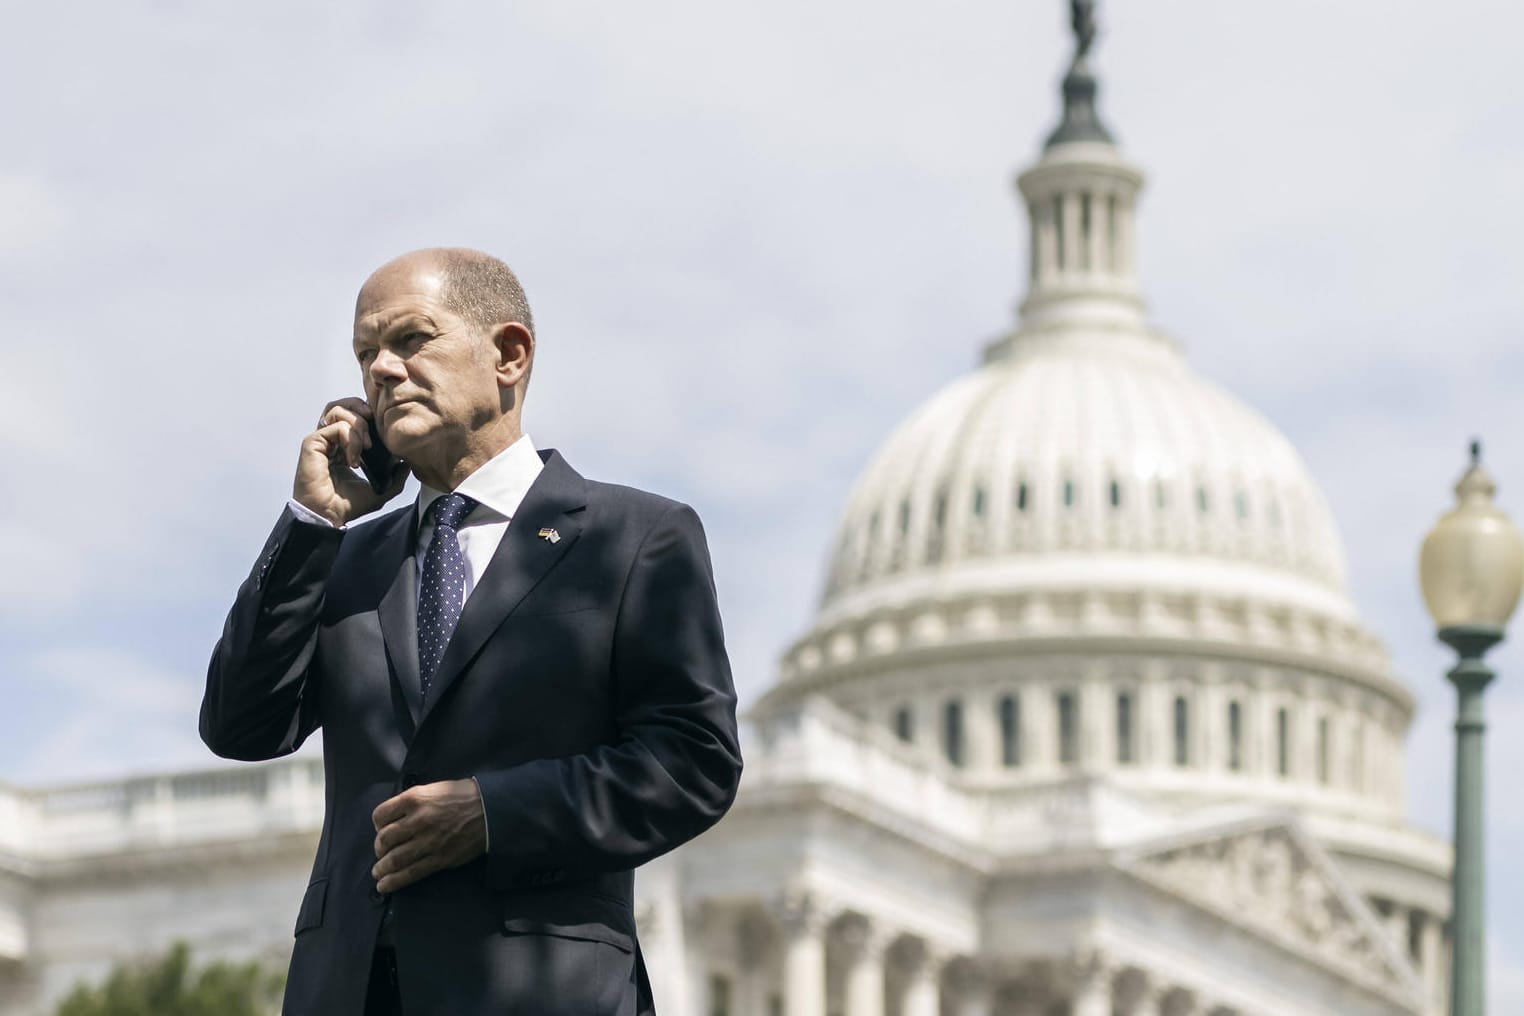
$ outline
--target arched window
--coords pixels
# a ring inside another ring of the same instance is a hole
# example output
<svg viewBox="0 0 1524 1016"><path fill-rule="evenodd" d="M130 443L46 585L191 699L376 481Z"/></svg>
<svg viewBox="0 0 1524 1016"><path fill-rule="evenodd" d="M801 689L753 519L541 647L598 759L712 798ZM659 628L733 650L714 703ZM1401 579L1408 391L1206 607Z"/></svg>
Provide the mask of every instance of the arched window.
<svg viewBox="0 0 1524 1016"><path fill-rule="evenodd" d="M1076 488L1072 479L1066 478L1063 483L1062 492L1063 502L1064 508L1070 508L1074 506L1076 502Z"/></svg>
<svg viewBox="0 0 1524 1016"><path fill-rule="evenodd" d="M944 704L943 743L945 756L953 765L961 767L964 763L964 738L962 704L960 700L953 699Z"/></svg>
<svg viewBox="0 0 1524 1016"><path fill-rule="evenodd" d="M1133 698L1131 693L1123 691L1118 694L1116 700L1116 760L1118 764L1130 764L1134 762L1134 721Z"/></svg>
<svg viewBox="0 0 1524 1016"><path fill-rule="evenodd" d="M909 706L901 706L896 711L894 725L896 735L903 741L908 743L912 741L914 736L913 713Z"/></svg>
<svg viewBox="0 0 1524 1016"><path fill-rule="evenodd" d="M1078 700L1073 692L1065 691L1057 695L1059 757L1059 763L1065 765L1077 764L1079 755L1078 734Z"/></svg>
<svg viewBox="0 0 1524 1016"><path fill-rule="evenodd" d="M1109 486L1109 496L1110 504L1113 509L1117 509L1121 507L1122 503L1122 490L1120 482L1115 479L1111 479Z"/></svg>
<svg viewBox="0 0 1524 1016"><path fill-rule="evenodd" d="M1177 696L1174 701L1174 761L1177 766L1186 766L1190 764L1189 721L1189 704L1184 696Z"/></svg>
<svg viewBox="0 0 1524 1016"><path fill-rule="evenodd" d="M1025 513L1028 509L1030 498L1028 485L1024 480L1018 483L1016 490L1016 507L1018 512Z"/></svg>
<svg viewBox="0 0 1524 1016"><path fill-rule="evenodd" d="M1003 766L1015 767L1020 765L1022 760L1020 729L1020 701L1015 695L1006 695L999 702L999 717L1001 737L1001 753Z"/></svg>
<svg viewBox="0 0 1524 1016"><path fill-rule="evenodd" d="M1284 777L1289 775L1290 767L1290 723L1288 710L1283 707L1277 710L1276 718L1277 756L1277 773Z"/></svg>
<svg viewBox="0 0 1524 1016"><path fill-rule="evenodd" d="M1243 743L1242 710L1241 704L1237 701L1231 701L1228 708L1228 768L1233 771L1240 771L1243 767Z"/></svg>

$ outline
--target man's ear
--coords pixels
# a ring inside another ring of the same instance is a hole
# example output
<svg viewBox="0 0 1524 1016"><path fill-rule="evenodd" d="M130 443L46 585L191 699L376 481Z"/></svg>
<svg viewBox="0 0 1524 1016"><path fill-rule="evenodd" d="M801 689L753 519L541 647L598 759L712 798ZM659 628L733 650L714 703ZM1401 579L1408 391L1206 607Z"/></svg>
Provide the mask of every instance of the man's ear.
<svg viewBox="0 0 1524 1016"><path fill-rule="evenodd" d="M495 368L500 386L514 388L527 378L534 354L535 342L533 334L520 322L506 322L497 326L492 336L495 353Z"/></svg>

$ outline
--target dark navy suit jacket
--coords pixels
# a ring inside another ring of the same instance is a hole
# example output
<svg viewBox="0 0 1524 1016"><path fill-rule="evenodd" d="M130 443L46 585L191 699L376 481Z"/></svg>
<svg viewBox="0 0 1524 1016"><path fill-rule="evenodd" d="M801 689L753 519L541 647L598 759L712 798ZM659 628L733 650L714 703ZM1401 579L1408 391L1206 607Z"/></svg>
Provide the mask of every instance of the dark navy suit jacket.
<svg viewBox="0 0 1524 1016"><path fill-rule="evenodd" d="M372 810L413 784L475 776L482 790L490 841L486 857L429 876L390 897L400 985L406 1016L631 1016L655 1012L632 912L633 870L717 823L734 799L741 771L733 687L703 530L690 507L633 489L584 480L555 451L545 451L543 466L461 614L424 702L419 694L416 627L415 508L411 505L347 530L326 529L283 514L238 595L212 657L200 717L201 738L222 757L257 761L293 752L315 728L323 728L327 809L310 883L300 907L283 1011L288 1016L360 1016L384 899L375 891Z"/></svg>

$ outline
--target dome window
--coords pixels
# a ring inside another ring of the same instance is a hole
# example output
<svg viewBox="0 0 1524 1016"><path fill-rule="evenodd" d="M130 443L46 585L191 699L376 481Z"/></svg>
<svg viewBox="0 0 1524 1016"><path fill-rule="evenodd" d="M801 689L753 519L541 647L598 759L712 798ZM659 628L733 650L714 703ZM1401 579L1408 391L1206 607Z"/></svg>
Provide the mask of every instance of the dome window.
<svg viewBox="0 0 1524 1016"><path fill-rule="evenodd" d="M1358 722L1354 729L1350 764L1349 785L1357 791L1363 791L1365 787L1365 747L1366 737L1364 724Z"/></svg>
<svg viewBox="0 0 1524 1016"><path fill-rule="evenodd" d="M1108 195L1106 203L1107 243L1107 250L1109 254L1109 260L1105 267L1113 272L1122 270L1118 239L1118 203L1116 194Z"/></svg>
<svg viewBox="0 0 1524 1016"><path fill-rule="evenodd" d="M1060 269L1068 269L1072 267L1068 262L1068 254L1066 240L1066 234L1063 195L1055 195L1053 199L1053 217L1055 225L1057 264Z"/></svg>
<svg viewBox="0 0 1524 1016"><path fill-rule="evenodd" d="M977 518L981 518L984 516L986 507L986 493L983 485L975 487L973 495L972 504L973 515Z"/></svg>
<svg viewBox="0 0 1524 1016"><path fill-rule="evenodd" d="M1122 504L1122 491L1120 482L1115 479L1111 479L1109 487L1110 504L1113 509L1119 509Z"/></svg>
<svg viewBox="0 0 1524 1016"><path fill-rule="evenodd" d="M1155 503L1157 508L1161 510L1168 508L1168 489L1164 480L1160 479L1155 481Z"/></svg>
<svg viewBox="0 0 1524 1016"><path fill-rule="evenodd" d="M1063 765L1075 765L1078 761L1078 703L1075 693L1068 691L1057 694L1059 763Z"/></svg>
<svg viewBox="0 0 1524 1016"><path fill-rule="evenodd" d="M1197 487L1197 499L1198 509L1200 513L1205 514L1209 512L1210 508L1210 502L1207 488L1204 486Z"/></svg>
<svg viewBox="0 0 1524 1016"><path fill-rule="evenodd" d="M1328 717L1324 716L1319 718L1317 726L1317 771L1319 784L1329 785L1331 769L1330 764L1331 747L1330 724Z"/></svg>
<svg viewBox="0 0 1524 1016"><path fill-rule="evenodd" d="M1231 701L1228 707L1228 769L1236 772L1243 770L1243 748L1242 705L1237 701Z"/></svg>
<svg viewBox="0 0 1524 1016"><path fill-rule="evenodd" d="M1237 516L1240 521L1246 521L1249 517L1249 502L1247 494L1242 491L1238 491L1235 496L1235 505Z"/></svg>
<svg viewBox="0 0 1524 1016"><path fill-rule="evenodd" d="M1117 695L1116 704L1116 762L1121 765L1132 764L1135 760L1133 695L1129 692L1122 692Z"/></svg>
<svg viewBox="0 0 1524 1016"><path fill-rule="evenodd" d="M927 544L927 559L931 562L938 562L942 557L945 541L948 501L948 494L944 489L937 493L933 505L932 522Z"/></svg>
<svg viewBox="0 0 1524 1016"><path fill-rule="evenodd" d="M1288 776L1290 771L1290 726L1288 710L1283 707L1277 710L1276 719L1277 753L1277 774L1283 777Z"/></svg>
<svg viewBox="0 0 1524 1016"><path fill-rule="evenodd" d="M1025 513L1028 509L1030 500L1028 484L1024 480L1018 483L1016 491L1016 505L1018 512Z"/></svg>
<svg viewBox="0 0 1524 1016"><path fill-rule="evenodd" d="M712 973L709 977L709 1012L715 1016L728 1016L732 1011L732 992L731 979L722 974Z"/></svg>
<svg viewBox="0 0 1524 1016"><path fill-rule="evenodd" d="M1095 261L1095 247L1093 231L1093 195L1087 191L1081 194L1081 224L1080 229L1083 247L1081 268L1092 271L1096 266Z"/></svg>
<svg viewBox="0 0 1524 1016"><path fill-rule="evenodd" d="M863 549L859 565L859 580L866 579L870 574L879 539L880 517L879 511L875 510L870 517Z"/></svg>
<svg viewBox="0 0 1524 1016"><path fill-rule="evenodd" d="M913 742L914 737L913 714L909 706L901 706L896 710L894 718L894 730L897 737L902 741L908 743Z"/></svg>
<svg viewBox="0 0 1524 1016"><path fill-rule="evenodd" d="M1001 737L1001 750L1002 764L1008 768L1019 766L1021 762L1020 716L1020 701L1016 695L1006 695L999 702L999 717Z"/></svg>
<svg viewBox="0 0 1524 1016"><path fill-rule="evenodd" d="M962 702L955 699L947 701L944 707L943 749L947 760L955 766L962 767L965 762Z"/></svg>
<svg viewBox="0 0 1524 1016"><path fill-rule="evenodd" d="M904 560L908 539L911 509L910 500L907 498L900 503L898 514L898 533L892 544L892 550L889 564L891 569L897 568Z"/></svg>
<svg viewBox="0 0 1524 1016"><path fill-rule="evenodd" d="M1063 484L1063 504L1065 508L1071 508L1075 505L1076 499L1076 490L1075 485L1072 479L1066 478Z"/></svg>
<svg viewBox="0 0 1524 1016"><path fill-rule="evenodd" d="M1185 696L1177 696L1174 701L1174 762L1176 766L1184 767L1190 765L1190 745L1189 704Z"/></svg>

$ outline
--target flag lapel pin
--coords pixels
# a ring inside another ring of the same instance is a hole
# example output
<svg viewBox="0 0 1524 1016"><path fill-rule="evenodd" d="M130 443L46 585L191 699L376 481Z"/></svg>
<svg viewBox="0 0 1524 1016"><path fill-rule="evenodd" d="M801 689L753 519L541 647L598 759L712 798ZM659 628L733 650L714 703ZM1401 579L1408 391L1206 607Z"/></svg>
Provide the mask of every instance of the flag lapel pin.
<svg viewBox="0 0 1524 1016"><path fill-rule="evenodd" d="M552 544L558 543L561 538L556 529L548 527L539 530L538 536Z"/></svg>

